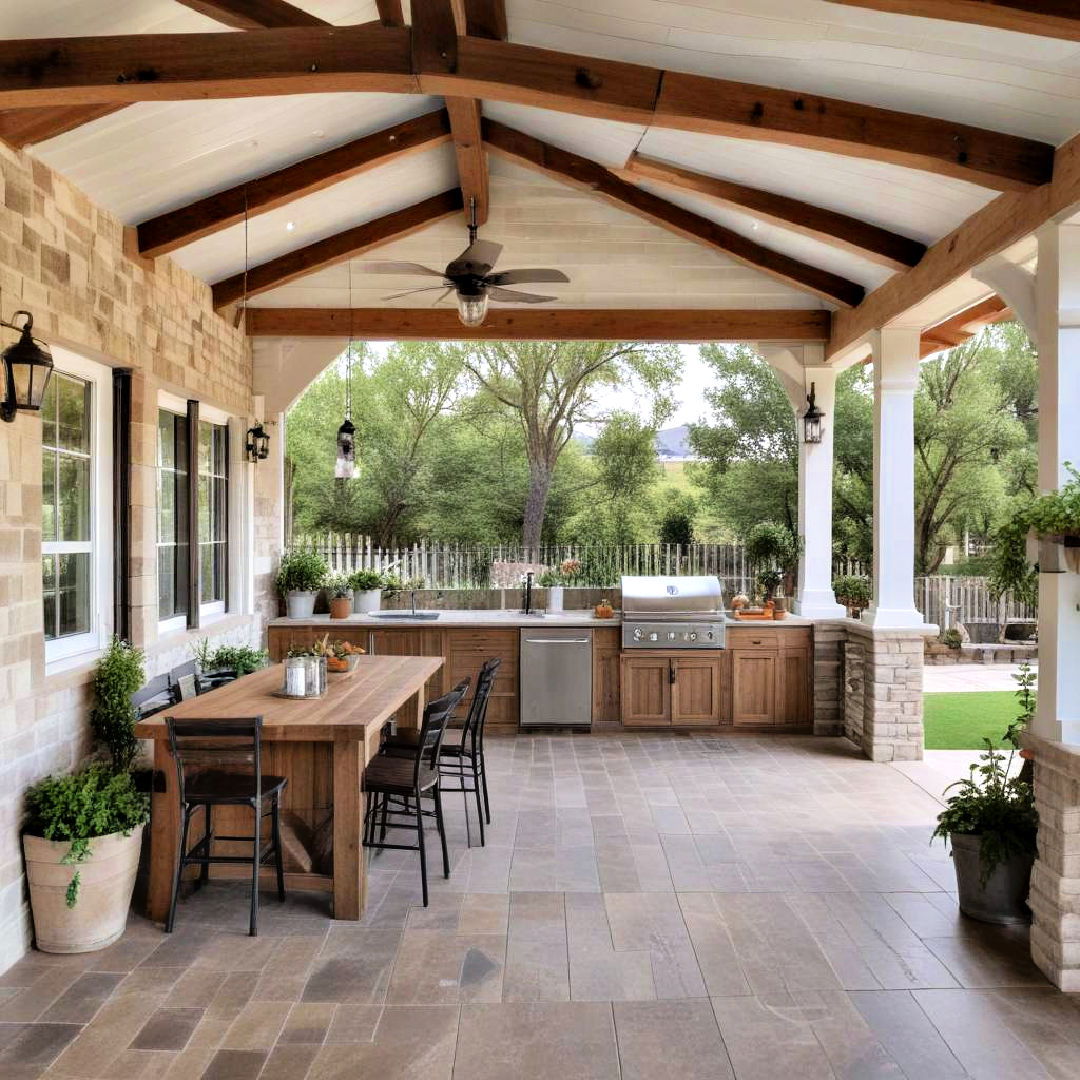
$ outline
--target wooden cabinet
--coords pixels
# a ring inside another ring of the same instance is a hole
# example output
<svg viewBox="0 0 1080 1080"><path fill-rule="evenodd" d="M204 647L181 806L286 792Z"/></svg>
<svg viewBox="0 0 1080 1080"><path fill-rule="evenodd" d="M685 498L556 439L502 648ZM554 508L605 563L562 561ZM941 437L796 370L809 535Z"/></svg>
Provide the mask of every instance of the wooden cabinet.
<svg viewBox="0 0 1080 1080"><path fill-rule="evenodd" d="M619 721L621 714L620 691L621 633L619 629L604 628L593 631L593 721Z"/></svg>
<svg viewBox="0 0 1080 1080"><path fill-rule="evenodd" d="M791 627L786 629L734 627L727 632L731 662L731 717L734 726L748 728L807 727L811 722L813 644L811 627Z"/></svg>
<svg viewBox="0 0 1080 1080"><path fill-rule="evenodd" d="M488 706L487 723L494 726L517 726L519 715L519 682L518 673L519 633L517 629L454 629L446 630L444 686L448 690L468 676L474 689L481 665L490 658L499 657L502 661L493 686ZM462 712L473 695L471 690L462 707Z"/></svg>
<svg viewBox="0 0 1080 1080"><path fill-rule="evenodd" d="M717 726L721 720L721 687L723 667L720 657L701 658L696 656L672 658L674 677L672 681L671 718L672 725L687 726Z"/></svg>
<svg viewBox="0 0 1080 1080"><path fill-rule="evenodd" d="M666 654L626 654L621 659L621 716L624 726L654 726L671 725L671 699L672 661Z"/></svg>
<svg viewBox="0 0 1080 1080"><path fill-rule="evenodd" d="M776 719L778 657L774 652L735 650L732 654L732 721L735 726L774 724Z"/></svg>
<svg viewBox="0 0 1080 1080"><path fill-rule="evenodd" d="M788 726L804 726L811 723L811 712L812 650L807 648L783 649L779 655L779 698L778 723Z"/></svg>

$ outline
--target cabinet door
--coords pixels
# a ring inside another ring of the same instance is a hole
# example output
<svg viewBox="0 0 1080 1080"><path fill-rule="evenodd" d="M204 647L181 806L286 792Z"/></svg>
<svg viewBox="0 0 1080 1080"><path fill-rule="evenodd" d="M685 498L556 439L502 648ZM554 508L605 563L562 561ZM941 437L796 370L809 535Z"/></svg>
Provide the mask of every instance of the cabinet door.
<svg viewBox="0 0 1080 1080"><path fill-rule="evenodd" d="M674 659L675 680L673 685L671 711L673 725L700 726L715 726L720 723L721 709L721 662L719 658L688 658Z"/></svg>
<svg viewBox="0 0 1080 1080"><path fill-rule="evenodd" d="M673 661L666 657L623 656L622 663L621 705L623 724L630 726L658 726L671 724L671 684L673 669Z"/></svg>
<svg viewBox="0 0 1080 1080"><path fill-rule="evenodd" d="M780 654L778 723L791 726L803 726L810 723L810 675L811 653L808 649L784 650Z"/></svg>
<svg viewBox="0 0 1080 1080"><path fill-rule="evenodd" d="M445 631L447 641L446 652L445 685L448 690L467 676L471 681L471 689L459 711L463 715L472 697L480 669L485 661L498 656L502 661L492 688L487 714L487 724L500 726L517 725L519 719L518 634L516 630L480 629L476 630L452 628Z"/></svg>
<svg viewBox="0 0 1080 1080"><path fill-rule="evenodd" d="M620 653L621 647L620 632L616 630L601 629L593 631L593 721L618 721L620 717Z"/></svg>
<svg viewBox="0 0 1080 1080"><path fill-rule="evenodd" d="M777 671L778 659L775 653L737 650L732 655L732 708L734 725L762 725L775 724L777 717L776 707Z"/></svg>

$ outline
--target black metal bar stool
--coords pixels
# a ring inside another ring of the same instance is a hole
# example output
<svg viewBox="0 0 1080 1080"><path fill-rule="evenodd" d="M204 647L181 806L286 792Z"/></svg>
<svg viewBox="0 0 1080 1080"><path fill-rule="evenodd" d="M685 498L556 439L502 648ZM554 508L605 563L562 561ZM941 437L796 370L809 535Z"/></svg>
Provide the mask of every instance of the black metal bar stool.
<svg viewBox="0 0 1080 1080"><path fill-rule="evenodd" d="M440 748L439 766L442 779L441 788L447 792L462 792L464 801L467 842L471 847L471 836L469 818L469 795L474 794L477 809L481 846L485 845L485 821L490 825L491 819L484 753L484 732L489 698L502 658L491 658L483 664L478 677L474 696L462 727L448 730ZM390 756L405 757L415 753L416 732L402 732L385 740L379 751ZM458 786L447 786L446 779L456 780Z"/></svg>
<svg viewBox="0 0 1080 1080"><path fill-rule="evenodd" d="M208 881L210 864L250 863L252 870L249 935L257 935L259 869L271 854L276 865L278 900L286 900L280 837L279 802L288 779L261 773L261 717L238 719L177 719L166 717L171 753L176 766L181 822L181 833L168 918L164 930L172 932L180 883L184 868L192 864L202 867L196 887ZM213 835L213 806L251 806L254 823L252 836ZM213 855L213 841L252 843L251 855ZM205 835L188 851L189 830L192 817L200 805L205 811ZM262 818L271 816L271 841L262 845Z"/></svg>
<svg viewBox="0 0 1080 1080"><path fill-rule="evenodd" d="M363 785L368 801L364 825L363 845L370 849L419 850L423 904L428 906L428 888L422 798L431 798L434 803L434 814L441 844L444 878L450 874L440 788L439 751L449 719L467 691L470 681L466 679L450 692L426 705L420 730L411 758L378 754L370 761L363 774ZM401 828L417 831L417 845L386 843L388 828Z"/></svg>

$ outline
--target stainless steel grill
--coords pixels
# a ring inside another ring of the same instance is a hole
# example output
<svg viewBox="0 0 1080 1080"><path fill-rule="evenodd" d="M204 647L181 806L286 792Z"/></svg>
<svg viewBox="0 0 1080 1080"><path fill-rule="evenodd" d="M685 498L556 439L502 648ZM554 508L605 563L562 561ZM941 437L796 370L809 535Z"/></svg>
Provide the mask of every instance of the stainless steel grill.
<svg viewBox="0 0 1080 1080"><path fill-rule="evenodd" d="M660 576L652 577L626 576L622 579L622 648L683 649L711 649L724 648L726 643L725 623L720 582L716 576Z"/></svg>

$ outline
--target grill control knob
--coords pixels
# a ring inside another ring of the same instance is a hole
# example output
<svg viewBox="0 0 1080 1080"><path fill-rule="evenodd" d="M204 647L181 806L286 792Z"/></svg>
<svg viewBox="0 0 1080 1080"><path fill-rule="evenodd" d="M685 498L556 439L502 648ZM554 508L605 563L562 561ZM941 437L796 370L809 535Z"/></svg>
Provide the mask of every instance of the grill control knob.
<svg viewBox="0 0 1080 1080"><path fill-rule="evenodd" d="M640 628L636 628L633 633L634 640L641 640L643 637L643 632Z"/></svg>
<svg viewBox="0 0 1080 1080"><path fill-rule="evenodd" d="M690 641L697 641L697 632L691 632L688 636Z"/></svg>
<svg viewBox="0 0 1080 1080"><path fill-rule="evenodd" d="M657 634L655 633L650 633L647 638L651 641L656 641L657 639Z"/></svg>
<svg viewBox="0 0 1080 1080"><path fill-rule="evenodd" d="M669 640L675 640L676 636L675 632L668 632L667 636Z"/></svg>

